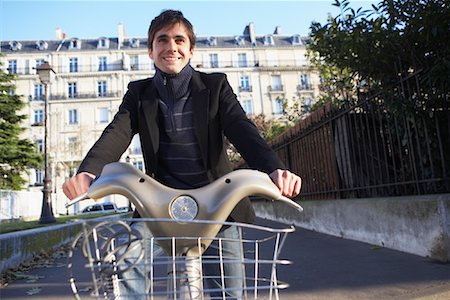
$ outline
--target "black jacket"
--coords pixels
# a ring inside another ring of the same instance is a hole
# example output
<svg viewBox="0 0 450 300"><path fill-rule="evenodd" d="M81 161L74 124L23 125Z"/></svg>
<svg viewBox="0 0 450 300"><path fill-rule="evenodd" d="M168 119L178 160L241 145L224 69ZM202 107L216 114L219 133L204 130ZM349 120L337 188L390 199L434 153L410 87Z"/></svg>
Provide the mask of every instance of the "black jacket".
<svg viewBox="0 0 450 300"><path fill-rule="evenodd" d="M193 106L194 124L203 161L211 181L220 177L231 171L232 167L227 158L224 136L228 138L244 158L250 167L269 173L277 169L283 169L284 165L260 135L256 127L247 117L228 82L225 74L219 73L208 74L194 71L191 82L191 94ZM117 113L111 123L107 126L99 139L90 150L81 164L78 172L89 172L99 176L104 165L118 160L129 145L135 133L139 133L147 174L158 179L158 151L159 145L158 110L159 97L152 78L131 82ZM235 221L250 222L254 219L254 212L248 200L240 202L231 215Z"/></svg>

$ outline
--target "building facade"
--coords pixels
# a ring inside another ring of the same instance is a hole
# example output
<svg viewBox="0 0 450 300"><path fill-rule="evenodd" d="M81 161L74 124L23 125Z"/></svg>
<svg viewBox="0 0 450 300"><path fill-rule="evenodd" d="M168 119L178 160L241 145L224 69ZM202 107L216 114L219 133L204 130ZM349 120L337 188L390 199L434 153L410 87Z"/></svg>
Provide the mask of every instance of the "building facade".
<svg viewBox="0 0 450 300"><path fill-rule="evenodd" d="M2 67L6 72L17 74L15 93L23 96L28 105L21 113L29 116L23 125L26 129L24 136L35 142L39 151L43 151L44 131L44 88L37 75L36 68L45 61L49 62L56 74L54 79L48 87L49 113L49 147L54 207L57 213L65 213L63 206L66 200L61 192L61 185L69 177L73 175L82 159L117 111L129 82L153 76L155 71L153 64L147 54L147 38L126 37L123 24L118 25L118 37L112 38L102 37L94 39L66 38L62 30L56 29L56 40L17 41L1 41ZM191 65L196 69L203 72L225 72L238 99L249 116L263 114L270 118L283 118L283 101L299 101L306 108L312 104L318 93L319 77L309 65L305 55L307 38L297 35L282 35L278 27L273 34L256 35L254 26L251 22L245 29L242 35L198 37ZM142 169L143 165L138 136L131 144L123 159ZM41 189L44 175L43 170L31 170L28 175L29 190Z"/></svg>

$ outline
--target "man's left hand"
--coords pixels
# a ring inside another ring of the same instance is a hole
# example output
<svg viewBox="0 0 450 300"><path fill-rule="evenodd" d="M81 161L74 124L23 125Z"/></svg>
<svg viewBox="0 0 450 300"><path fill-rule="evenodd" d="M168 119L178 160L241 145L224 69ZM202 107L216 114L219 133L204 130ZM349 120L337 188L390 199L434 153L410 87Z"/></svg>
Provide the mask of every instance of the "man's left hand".
<svg viewBox="0 0 450 300"><path fill-rule="evenodd" d="M278 169L269 174L269 175L272 180L279 189L283 196L289 197L293 197L297 196L300 192L302 184L302 180L299 176L287 170Z"/></svg>

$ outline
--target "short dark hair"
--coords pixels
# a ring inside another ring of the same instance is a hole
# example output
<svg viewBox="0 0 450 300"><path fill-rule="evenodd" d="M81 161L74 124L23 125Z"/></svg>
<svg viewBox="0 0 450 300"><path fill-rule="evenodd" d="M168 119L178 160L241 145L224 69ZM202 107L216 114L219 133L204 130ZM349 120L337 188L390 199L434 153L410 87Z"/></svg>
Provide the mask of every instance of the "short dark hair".
<svg viewBox="0 0 450 300"><path fill-rule="evenodd" d="M187 31L188 37L190 41L190 46L191 50L195 47L196 39L193 27L189 20L184 17L181 11L171 10L163 10L161 14L154 18L151 23L148 30L148 48L152 50L152 44L155 37L156 32L167 26L172 26L178 23L183 24Z"/></svg>

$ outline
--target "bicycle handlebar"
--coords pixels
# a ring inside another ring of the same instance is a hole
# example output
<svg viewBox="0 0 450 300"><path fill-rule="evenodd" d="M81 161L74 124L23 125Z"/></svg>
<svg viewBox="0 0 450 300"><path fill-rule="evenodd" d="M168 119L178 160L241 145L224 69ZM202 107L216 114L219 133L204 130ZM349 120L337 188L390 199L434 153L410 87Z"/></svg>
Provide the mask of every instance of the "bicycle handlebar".
<svg viewBox="0 0 450 300"><path fill-rule="evenodd" d="M254 170L240 170L234 171L201 188L187 190L173 189L162 184L128 164L117 162L105 166L100 176L91 185L87 193L78 197L67 203L66 207L88 198L99 198L113 194L120 194L128 198L135 206L141 217L146 218L164 218L173 219L179 222L171 224L164 223L158 224L152 222L148 224L150 230L155 237L168 236L183 237L214 237L220 229L220 224L183 226L183 221L198 220L225 221L233 209L243 198L253 195L258 195L280 201L294 208L300 212L303 210L301 206L290 199L283 196L267 174ZM183 251L192 245L177 245L177 251ZM172 249L169 242L168 245L161 245L167 251ZM210 245L204 245L205 249Z"/></svg>

